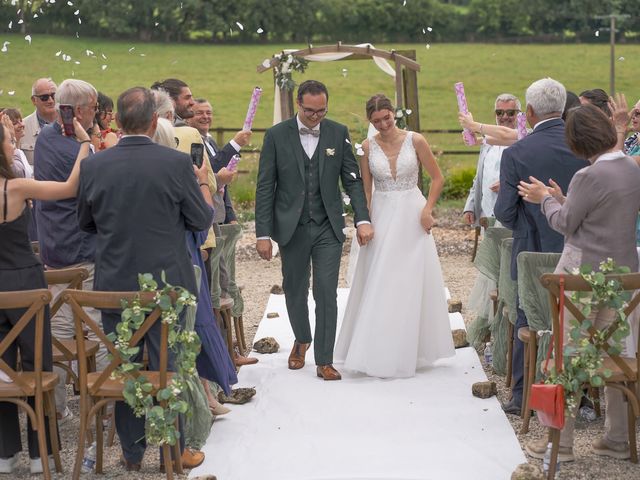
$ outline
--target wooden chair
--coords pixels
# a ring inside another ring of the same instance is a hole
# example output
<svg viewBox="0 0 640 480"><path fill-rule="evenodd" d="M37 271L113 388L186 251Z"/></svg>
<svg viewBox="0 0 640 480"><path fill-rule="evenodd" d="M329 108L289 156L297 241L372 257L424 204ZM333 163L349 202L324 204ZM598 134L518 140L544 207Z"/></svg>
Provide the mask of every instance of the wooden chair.
<svg viewBox="0 0 640 480"><path fill-rule="evenodd" d="M631 358L605 352L609 355L604 358L603 366L600 373L607 369L612 372L611 376L605 379L605 386L620 390L627 400L630 455L631 462L638 463L638 457L636 437L636 418L640 416L640 389L638 383L638 373L640 369L640 334L636 340L636 358ZM560 323L559 316L560 278L564 276L565 292L586 292L591 291L590 285L579 275L568 275L544 274L541 278L541 283L549 292L554 338L553 350L557 365L562 357ZM633 296L624 312L627 317L637 308L640 302L640 282L640 273L619 275L608 275L606 280L615 279L621 282L624 290L632 292ZM560 430L551 429L552 452L548 478L554 478L559 447ZM565 293L564 298L564 306L574 318L581 323L586 320L580 308L573 303L569 296ZM615 324L605 329L605 341L609 341L617 328ZM591 339L599 332L592 324L587 330Z"/></svg>
<svg viewBox="0 0 640 480"><path fill-rule="evenodd" d="M85 441L85 436L92 418L96 417L96 473L102 473L103 463L103 436L102 411L109 402L124 401L123 392L124 384L122 379L111 379L111 374L122 362L120 355L113 342L109 340L103 331L84 311L82 307L121 310L123 300L130 302L139 295L143 304L152 302L156 292L94 292L74 290L69 289L63 293L63 300L71 305L74 315L77 347L79 356L80 404L80 435L73 475L74 480L79 479ZM153 386L152 393L165 388L172 375L167 369L168 363L168 339L169 331L167 324L161 321L161 312L157 307L145 320L141 327L136 331L129 342L129 346L139 345L142 341L145 335L156 322L161 322L159 371L145 371L144 374ZM85 326L92 330L113 356L110 364L101 372L89 373L86 354L87 348L83 333ZM171 462L170 445L162 446L165 463L167 479L172 480L174 464L176 473L182 474L180 445L177 443L172 447L175 461ZM164 401L159 404L164 407Z"/></svg>
<svg viewBox="0 0 640 480"><path fill-rule="evenodd" d="M75 339L59 339L52 336L53 354L53 361L54 365L64 370L67 374L73 380L75 391L78 391L78 377L71 367L71 363L77 360L77 345ZM49 270L45 270L45 278L49 287L53 285L67 285L71 289L82 290L83 282L89 277L89 272L83 268L65 268L67 269ZM96 372L96 355L99 349L99 343L95 341L86 340L86 350L89 372ZM53 301L50 306L50 314L52 318L56 314L63 304L62 293L60 293Z"/></svg>
<svg viewBox="0 0 640 480"><path fill-rule="evenodd" d="M247 347L244 329L243 318L244 303L235 278L235 267L236 249L237 243L242 234L242 227L238 224L226 224L220 226L221 235L224 239L223 250L222 255L225 261L229 278L229 293L235 302L231 310L233 322L233 326L237 344L241 355L247 355Z"/></svg>
<svg viewBox="0 0 640 480"><path fill-rule="evenodd" d="M0 343L0 369L11 378L12 382L0 382L0 401L13 403L24 410L28 416L33 429L37 431L39 449L43 467L44 478L49 480L51 476L47 452L47 446L45 424L45 411L49 423L50 439L56 470L62 472L59 451L54 392L59 377L55 372L42 372L44 333L44 316L45 308L51 300L51 293L45 289L38 290L4 292L0 293L0 310L13 309L27 309L24 313ZM5 362L2 357L25 329L33 321L35 321L35 345L34 371L16 371ZM23 397L34 397L35 408L31 407Z"/></svg>
<svg viewBox="0 0 640 480"><path fill-rule="evenodd" d="M210 256L212 276L210 288L212 293L212 301L214 313L219 323L220 330L224 335L230 357L234 359L233 329L232 308L233 304L223 303L221 299L220 277L219 268L220 260L223 254L225 239L220 236L216 236L216 245L212 250Z"/></svg>
<svg viewBox="0 0 640 480"><path fill-rule="evenodd" d="M518 272L517 286L520 306L527 317L528 327L521 327L515 333L524 345L523 390L521 413L523 421L520 433L523 434L528 432L532 412L529 407L531 385L535 382L538 371L540 341L538 337L538 331L549 331L551 327L551 313L549 309L548 295L540 282L541 275L553 272L560 258L560 253L526 252L520 252L517 258Z"/></svg>
<svg viewBox="0 0 640 480"><path fill-rule="evenodd" d="M474 244L472 252L471 261L474 261L477 253L478 245L482 230L488 228L489 222L487 217L481 217L479 220L479 225L475 226L474 231Z"/></svg>

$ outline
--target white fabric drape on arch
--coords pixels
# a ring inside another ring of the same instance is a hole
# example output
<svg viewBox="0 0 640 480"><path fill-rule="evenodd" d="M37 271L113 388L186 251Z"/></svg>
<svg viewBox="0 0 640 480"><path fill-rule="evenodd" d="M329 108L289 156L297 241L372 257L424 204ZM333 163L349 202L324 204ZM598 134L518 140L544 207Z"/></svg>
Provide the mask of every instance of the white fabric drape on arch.
<svg viewBox="0 0 640 480"><path fill-rule="evenodd" d="M333 53L324 53L307 55L303 57L306 60L313 62L328 62L342 59L354 55L350 52L337 52ZM275 85L273 116L273 125L280 123L282 119L280 107L280 89ZM378 57L372 57L373 60L378 67L385 73L395 78L396 74L395 69L386 61L388 60ZM372 44L368 43L355 45L358 47L366 47L375 48ZM294 52L297 50L291 49L282 51L286 54Z"/></svg>

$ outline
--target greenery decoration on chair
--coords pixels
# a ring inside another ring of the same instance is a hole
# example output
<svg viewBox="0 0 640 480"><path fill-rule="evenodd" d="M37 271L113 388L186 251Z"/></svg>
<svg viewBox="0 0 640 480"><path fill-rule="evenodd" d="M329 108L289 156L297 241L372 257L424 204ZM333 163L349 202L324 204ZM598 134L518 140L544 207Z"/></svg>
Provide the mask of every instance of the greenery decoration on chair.
<svg viewBox="0 0 640 480"><path fill-rule="evenodd" d="M151 274L139 274L138 279L141 291L156 292L154 301L143 306L138 296L130 303L123 301L122 319L116 327L116 331L108 336L120 353L122 362L112 375L125 379L124 397L126 402L133 410L136 416L146 416L145 434L147 442L153 445L175 445L180 435L174 423L178 415L187 413L189 405L184 399L187 378L197 375L195 361L201 346L200 340L195 331L184 330L178 321L180 314L185 307L195 305L195 297L183 287L173 286L167 283L163 272L161 276L164 286L161 290ZM158 390L154 399L152 392L152 385L144 375L141 363L132 361L132 357L140 351L140 346L129 347L129 342L136 330L140 328L146 318L157 306L161 311L161 321L169 325L168 347L174 355L175 371L164 389ZM171 298L172 292L176 296L175 306ZM164 408L158 403L162 401L166 402Z"/></svg>
<svg viewBox="0 0 640 480"><path fill-rule="evenodd" d="M274 67L276 84L280 88L288 91L292 91L296 85L292 78L292 72L296 71L300 73L304 73L308 65L308 61L302 57L296 56L282 52L274 56L280 62Z"/></svg>
<svg viewBox="0 0 640 480"><path fill-rule="evenodd" d="M554 365L550 370L546 383L563 385L565 392L565 406L567 415L573 415L581 397L583 385L588 383L594 387L602 387L612 373L609 369L602 370L603 362L602 351L618 356L622 350L622 341L630 334L630 327L624 312L631 297L631 292L623 290L622 283L615 279L607 279L605 275L630 273L630 268L616 265L610 257L607 260L600 263L600 271L594 271L591 265L586 264L574 269L571 273L582 277L591 287L591 291L572 292L571 298L573 303L580 306L583 314L586 318L596 309L609 308L614 312L615 318L610 327L600 330L592 337L588 330L593 324L588 318L581 322L575 319L570 320L570 333L571 343L565 344L563 350L563 372L557 373ZM606 339L609 329L615 329L609 340Z"/></svg>

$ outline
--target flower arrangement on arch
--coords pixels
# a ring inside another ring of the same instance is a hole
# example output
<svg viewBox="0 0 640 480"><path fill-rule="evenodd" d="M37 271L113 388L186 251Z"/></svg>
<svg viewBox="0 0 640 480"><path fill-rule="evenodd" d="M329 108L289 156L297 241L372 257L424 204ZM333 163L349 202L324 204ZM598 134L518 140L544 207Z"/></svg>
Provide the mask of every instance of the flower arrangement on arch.
<svg viewBox="0 0 640 480"><path fill-rule="evenodd" d="M304 73L307 67L309 62L304 58L283 52L274 56L279 62L274 68L275 74L276 85L280 88L288 91L292 91L296 85L292 78L292 73L294 72Z"/></svg>
<svg viewBox="0 0 640 480"><path fill-rule="evenodd" d="M397 107L395 113L395 118L396 118L395 122L397 127L401 129L406 129L408 125L407 120L408 116L412 113L412 110L407 108Z"/></svg>

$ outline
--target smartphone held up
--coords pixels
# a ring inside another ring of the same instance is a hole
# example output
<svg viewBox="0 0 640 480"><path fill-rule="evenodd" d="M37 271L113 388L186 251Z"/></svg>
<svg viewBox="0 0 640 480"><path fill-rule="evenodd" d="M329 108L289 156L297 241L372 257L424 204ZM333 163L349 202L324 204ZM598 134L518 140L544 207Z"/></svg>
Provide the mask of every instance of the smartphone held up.
<svg viewBox="0 0 640 480"><path fill-rule="evenodd" d="M75 130L73 122L74 116L74 106L66 104L60 104L59 107L60 115L65 135L71 137L75 136Z"/></svg>
<svg viewBox="0 0 640 480"><path fill-rule="evenodd" d="M197 143L192 143L190 152L192 161L197 168L201 168L203 163L204 153L204 145Z"/></svg>

